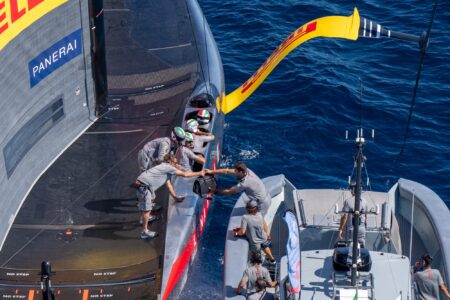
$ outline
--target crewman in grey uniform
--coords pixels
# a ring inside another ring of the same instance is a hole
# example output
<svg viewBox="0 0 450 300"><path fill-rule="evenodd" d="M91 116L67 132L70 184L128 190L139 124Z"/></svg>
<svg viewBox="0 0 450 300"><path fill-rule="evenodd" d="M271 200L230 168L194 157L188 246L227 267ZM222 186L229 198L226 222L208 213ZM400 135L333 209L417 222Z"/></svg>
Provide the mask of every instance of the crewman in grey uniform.
<svg viewBox="0 0 450 300"><path fill-rule="evenodd" d="M276 280L272 281L269 271L265 267L261 266L262 260L261 253L256 251L252 253L251 262L252 266L249 267L244 271L243 276L238 286L235 290L236 294L240 294L242 290L247 288L247 296L257 292L256 286L258 280L265 280L266 284L274 288L278 283Z"/></svg>
<svg viewBox="0 0 450 300"><path fill-rule="evenodd" d="M226 169L228 168L207 171L207 173L212 174L234 174L238 180L238 184L230 188L226 189L217 189L213 192L217 194L229 195L236 194L241 192L245 192L248 199L246 203L251 200L257 201L259 210L264 216L271 205L271 197L264 184L258 176L246 166L246 164L242 162L239 162L234 165L234 169Z"/></svg>
<svg viewBox="0 0 450 300"><path fill-rule="evenodd" d="M144 171L162 162L165 155L174 150L184 140L185 136L184 130L180 127L175 127L171 133L171 138L167 137L163 137L152 140L145 144L143 148L139 151L138 156L138 163L140 171Z"/></svg>
<svg viewBox="0 0 450 300"><path fill-rule="evenodd" d="M204 176L205 171L195 172L185 172L177 169L175 166L177 162L175 156L169 153L165 155L162 163L151 168L141 173L136 180L137 191L137 195L139 202L139 207L141 212L141 216L143 229L141 234L141 238L144 239L156 237L159 233L148 230L148 222L150 218L150 213L154 204L154 201L156 197L155 191L165 184L166 185L171 196L177 201L183 201L185 197L178 196L175 192L170 180L172 175L175 175L185 177Z"/></svg>
<svg viewBox="0 0 450 300"><path fill-rule="evenodd" d="M176 155L177 160L181 170L186 171L192 171L192 165L194 161L202 165L205 163L205 158L202 156L194 153L191 149L193 146L194 138L192 134L186 131L185 136L184 144L177 148Z"/></svg>
<svg viewBox="0 0 450 300"><path fill-rule="evenodd" d="M275 300L275 299L274 295L266 291L267 284L265 280L263 279L258 279L256 282L256 292L251 294L248 294L247 296L247 300Z"/></svg>
<svg viewBox="0 0 450 300"><path fill-rule="evenodd" d="M349 242L352 241L353 235L353 228L352 221L354 209L354 204L355 190L356 184L351 184L349 188L352 196L351 199L345 199L344 202L342 212L344 212L342 216L340 222L338 239L344 240ZM366 200L362 196L360 199L360 224L358 232L358 241L361 247L364 248L365 244L367 217L368 208ZM345 230L345 239L344 236L344 228Z"/></svg>
<svg viewBox="0 0 450 300"><path fill-rule="evenodd" d="M414 280L417 286L418 293L417 298L419 300L439 300L440 290L445 295L447 299L450 299L450 294L444 282L440 271L436 269L432 269L432 259L430 255L426 254L422 256L423 266L423 270L415 273L414 276Z"/></svg>
<svg viewBox="0 0 450 300"><path fill-rule="evenodd" d="M241 222L241 226L235 234L236 237L241 236L246 236L249 243L249 247L250 251L259 251L262 249L266 254L270 263L275 263L275 260L273 256L270 248L271 244L270 238L270 234L268 230L268 227L263 217L259 211L258 213L258 204L256 200L250 200L246 205L247 213L242 216Z"/></svg>
<svg viewBox="0 0 450 300"><path fill-rule="evenodd" d="M199 123L194 119L190 119L186 121L186 132L188 132L192 133L194 139L193 146L193 152L197 154L201 154L204 152L205 146L204 148L205 142L210 142L214 140L215 138L216 137L212 134L208 132L202 131L199 130Z"/></svg>

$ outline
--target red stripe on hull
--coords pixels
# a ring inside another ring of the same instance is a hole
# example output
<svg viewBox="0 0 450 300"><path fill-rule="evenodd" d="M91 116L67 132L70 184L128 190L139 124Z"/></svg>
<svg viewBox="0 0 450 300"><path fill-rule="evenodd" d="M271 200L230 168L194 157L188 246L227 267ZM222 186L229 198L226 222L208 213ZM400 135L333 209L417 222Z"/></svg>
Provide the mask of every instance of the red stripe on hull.
<svg viewBox="0 0 450 300"><path fill-rule="evenodd" d="M184 271L189 262L189 261L197 246L199 238L202 234L204 230L210 206L211 199L212 197L212 193L208 193L207 197L205 198L202 210L199 218L197 227L199 234L198 238L197 236L195 228L186 246L180 255L173 264L167 283L162 300L166 300L176 285ZM216 169L217 159L216 154L213 160L213 164L212 169L215 170Z"/></svg>

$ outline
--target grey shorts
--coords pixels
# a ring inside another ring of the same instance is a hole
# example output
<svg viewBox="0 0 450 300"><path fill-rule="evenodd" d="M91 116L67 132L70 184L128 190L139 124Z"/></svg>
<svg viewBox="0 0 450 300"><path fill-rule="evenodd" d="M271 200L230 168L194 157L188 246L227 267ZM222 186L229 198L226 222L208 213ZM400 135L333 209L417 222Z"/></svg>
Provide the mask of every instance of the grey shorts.
<svg viewBox="0 0 450 300"><path fill-rule="evenodd" d="M265 248L270 247L271 247L271 240L266 240L266 241L262 243L254 244L250 242L249 243L249 248L250 252L259 251L262 249L264 250Z"/></svg>
<svg viewBox="0 0 450 300"><path fill-rule="evenodd" d="M154 205L154 201L156 197L153 191L149 189L141 187L137 189L138 204L138 207L140 211L151 211Z"/></svg>

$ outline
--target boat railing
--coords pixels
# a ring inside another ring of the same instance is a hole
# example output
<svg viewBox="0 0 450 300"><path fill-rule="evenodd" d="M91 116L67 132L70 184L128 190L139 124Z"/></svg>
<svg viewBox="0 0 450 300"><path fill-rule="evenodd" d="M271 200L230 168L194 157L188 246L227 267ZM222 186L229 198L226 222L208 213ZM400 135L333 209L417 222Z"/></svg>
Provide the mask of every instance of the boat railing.
<svg viewBox="0 0 450 300"><path fill-rule="evenodd" d="M307 225L331 226L338 225L339 219L336 218L341 215L341 211L345 201L352 199L350 192L346 189L302 189L297 191L298 204L300 213L300 218L299 222L304 227ZM363 193L363 195L367 202L369 210L380 212L379 214L368 216L368 227L379 227L383 226L383 210L381 209L388 200L388 194L377 192L367 191ZM389 222L388 218L384 217L384 223Z"/></svg>
<svg viewBox="0 0 450 300"><path fill-rule="evenodd" d="M399 221L400 230L400 234L403 241L402 246L402 254L410 256L411 263L415 261L426 252L433 257L433 267L439 269L447 285L450 285L450 256L447 250L450 249L450 212L440 197L428 188L416 182L404 179L400 179L398 185L396 203L396 217ZM413 224L413 233L411 236L411 224ZM414 210L412 206L414 198Z"/></svg>
<svg viewBox="0 0 450 300"><path fill-rule="evenodd" d="M298 210L300 217L299 222L300 226L306 227L307 225L306 217L304 207L304 203L303 205L304 200L302 199L300 199L297 201L299 210ZM296 196L295 190L294 192L295 196Z"/></svg>
<svg viewBox="0 0 450 300"><path fill-rule="evenodd" d="M360 272L359 274L358 281L365 284L360 284L355 287L350 284L349 278L346 273L340 273L332 272L332 285L333 291L332 300L336 299L337 293L338 291L342 291L344 289L353 290L357 292L359 290L369 291L370 295L367 299L375 299L375 286L374 277L372 273ZM358 296L354 299L360 299Z"/></svg>

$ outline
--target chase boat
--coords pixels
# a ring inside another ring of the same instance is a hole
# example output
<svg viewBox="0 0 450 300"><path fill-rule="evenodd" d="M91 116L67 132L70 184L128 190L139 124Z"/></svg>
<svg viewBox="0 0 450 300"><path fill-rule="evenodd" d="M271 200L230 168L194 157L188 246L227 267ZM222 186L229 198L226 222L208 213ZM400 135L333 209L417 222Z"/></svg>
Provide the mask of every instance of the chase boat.
<svg viewBox="0 0 450 300"><path fill-rule="evenodd" d="M266 289L280 299L370 299L387 300L416 299L416 291L412 275L414 264L424 253L429 253L433 258L433 267L439 269L447 286L450 282L450 212L441 198L427 187L411 180L401 179L386 192L362 191L361 169L364 164L363 148L364 138L360 135L357 139L358 151L355 161L356 169L356 185L355 212L357 199L364 197L368 203L365 248L359 248L356 235L351 244L339 242L338 232L344 200L352 198L348 189L298 189L282 175L264 178L263 182L272 196L272 203L264 218L269 228L272 241L272 252L278 262L276 266L267 265L273 279L279 280L280 284L276 289ZM225 247L224 280L224 299L245 299L245 295L236 295L234 290L238 285L244 271L249 265L249 246L247 240L233 236L233 229L240 226L241 218L245 210L246 195L244 193L236 203L229 221Z"/></svg>
<svg viewBox="0 0 450 300"><path fill-rule="evenodd" d="M263 181L272 198L272 203L264 217L269 228L272 241L272 253L277 261L277 265L266 264L273 278L279 281L279 287L266 290L280 299L342 299L357 299L386 300L417 299L412 273L415 261L426 252L433 256L433 267L439 269L448 287L450 283L450 212L441 198L429 188L411 180L401 179L386 192L372 191L368 185L363 192L362 170L364 163L363 149L365 141L362 127L356 136L357 153L354 164L356 185L355 209L349 217L354 217L354 232L358 233L359 200L362 196L368 201L369 210L366 214L366 231L365 248L360 247L355 234L350 244L338 242L338 232L344 200L351 198L348 189L298 189L283 175L267 177ZM329 37L350 39L387 37L416 42L421 48L421 64L426 51L432 20L427 31L421 37L388 30L378 24L359 16L356 8L350 17L334 16L319 18L303 25L286 38L253 76L226 98L228 112L238 106L253 92L284 57L302 43L317 37ZM249 265L249 246L247 240L235 237L233 230L241 225L241 219L245 211L246 196L244 193L237 201L230 217L225 246L223 295L225 299L245 299L245 295L236 295L235 290L241 279L244 271Z"/></svg>

